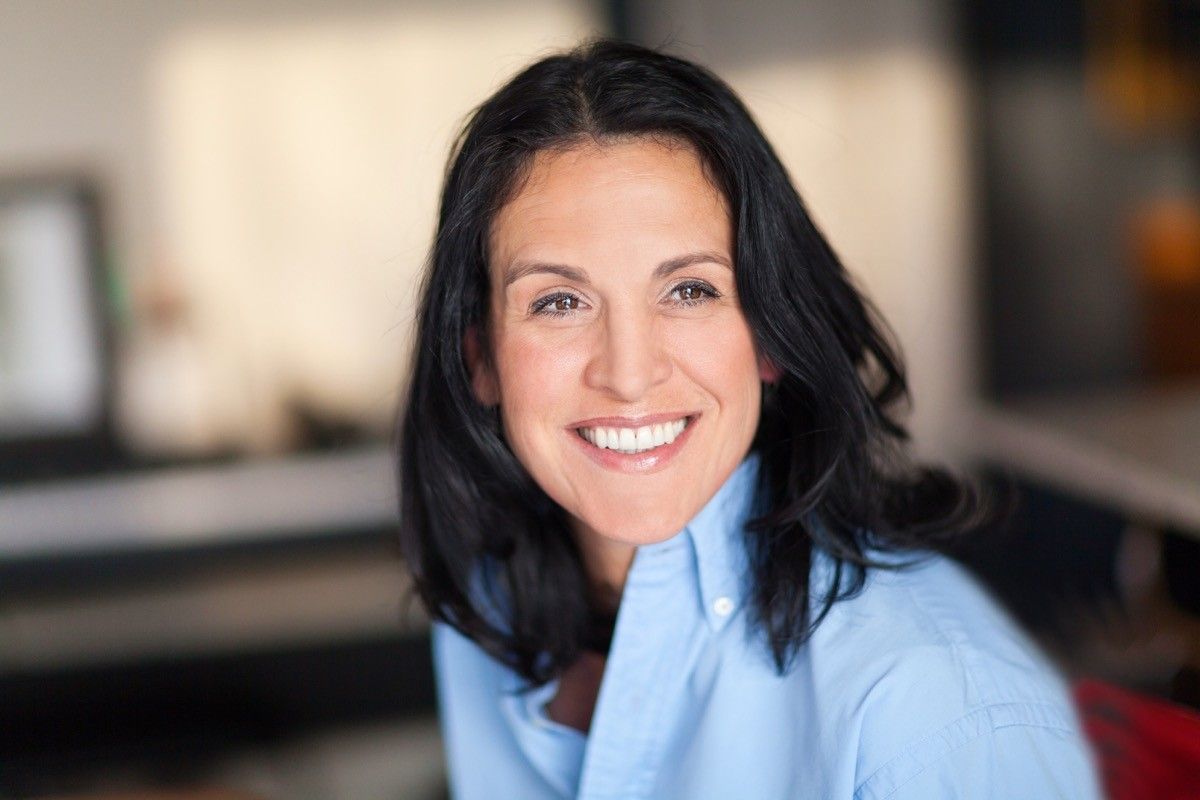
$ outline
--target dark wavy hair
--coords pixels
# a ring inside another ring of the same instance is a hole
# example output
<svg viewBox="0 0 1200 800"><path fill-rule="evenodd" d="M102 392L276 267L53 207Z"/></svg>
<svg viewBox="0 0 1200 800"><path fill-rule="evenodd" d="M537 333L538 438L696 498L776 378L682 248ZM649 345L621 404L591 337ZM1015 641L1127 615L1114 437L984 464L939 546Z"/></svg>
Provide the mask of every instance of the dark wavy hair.
<svg viewBox="0 0 1200 800"><path fill-rule="evenodd" d="M907 430L892 415L909 396L901 359L879 314L859 291L809 216L780 161L743 104L726 83L699 65L641 46L602 39L542 59L521 71L473 111L452 148L441 197L436 235L423 281L412 368L397 428L401 550L430 618L448 623L536 686L552 679L581 654L594 614L584 566L565 514L529 475L506 444L496 411L477 402L464 356L464 334L473 325L486 337L489 296L488 232L496 213L518 190L537 151L640 136L685 143L696 150L708 177L725 195L734 218L736 291L759 351L783 372L779 381L764 386L761 420L751 449L761 457L755 515L745 529L754 598L749 620L764 636L780 675L834 602L861 590L873 551L929 551L988 520L991 504L977 486L942 469L913 464L906 455ZM809 581L815 547L832 556L833 580L820 589Z"/></svg>

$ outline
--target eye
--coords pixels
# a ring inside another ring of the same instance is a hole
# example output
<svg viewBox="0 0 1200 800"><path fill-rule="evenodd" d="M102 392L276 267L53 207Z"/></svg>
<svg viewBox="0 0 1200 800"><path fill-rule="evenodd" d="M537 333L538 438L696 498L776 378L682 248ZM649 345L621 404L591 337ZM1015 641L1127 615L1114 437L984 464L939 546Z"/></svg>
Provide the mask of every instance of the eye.
<svg viewBox="0 0 1200 800"><path fill-rule="evenodd" d="M564 292L556 292L538 299L530 307L530 314L558 317L566 316L579 309L581 305L580 297Z"/></svg>
<svg viewBox="0 0 1200 800"><path fill-rule="evenodd" d="M705 282L692 280L679 284L671 292L671 297L679 304L686 307L698 305L721 296L717 290Z"/></svg>

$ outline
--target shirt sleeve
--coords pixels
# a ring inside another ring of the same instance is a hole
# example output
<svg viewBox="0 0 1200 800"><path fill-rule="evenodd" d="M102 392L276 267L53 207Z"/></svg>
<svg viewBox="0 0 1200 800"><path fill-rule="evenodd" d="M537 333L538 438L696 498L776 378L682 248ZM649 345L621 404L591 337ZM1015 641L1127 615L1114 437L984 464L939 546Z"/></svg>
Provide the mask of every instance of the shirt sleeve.
<svg viewBox="0 0 1200 800"><path fill-rule="evenodd" d="M1040 800L1044 799L1097 800L1102 799L1090 751L1079 733L1067 728L1022 724L980 730L966 719L930 738L951 745L936 756L925 760L916 752L865 782L855 794L856 800L938 800L953 798L978 798L982 800Z"/></svg>

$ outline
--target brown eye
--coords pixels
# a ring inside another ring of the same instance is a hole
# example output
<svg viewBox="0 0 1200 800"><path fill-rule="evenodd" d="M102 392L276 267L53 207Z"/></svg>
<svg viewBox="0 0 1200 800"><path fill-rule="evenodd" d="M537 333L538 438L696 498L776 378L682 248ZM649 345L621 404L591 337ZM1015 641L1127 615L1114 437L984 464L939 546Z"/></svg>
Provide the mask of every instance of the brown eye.
<svg viewBox="0 0 1200 800"><path fill-rule="evenodd" d="M692 281L676 286L672 291L671 296L678 303L685 306L694 306L721 295L707 283Z"/></svg>
<svg viewBox="0 0 1200 800"><path fill-rule="evenodd" d="M531 307L531 313L552 316L565 316L579 309L581 304L580 297L563 292L558 292L539 299Z"/></svg>

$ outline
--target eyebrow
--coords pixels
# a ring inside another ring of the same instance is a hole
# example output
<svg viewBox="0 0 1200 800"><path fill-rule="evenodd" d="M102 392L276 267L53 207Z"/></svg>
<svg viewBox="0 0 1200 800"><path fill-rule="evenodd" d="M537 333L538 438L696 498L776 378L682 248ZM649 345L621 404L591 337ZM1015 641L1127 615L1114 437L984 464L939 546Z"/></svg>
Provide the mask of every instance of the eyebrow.
<svg viewBox="0 0 1200 800"><path fill-rule="evenodd" d="M583 283L589 281L585 271L569 265L544 262L535 262L517 261L506 272L503 284L505 288L520 279L535 274L554 274L569 280ZM697 251L670 258L660 263L655 269L652 278L662 279L679 270L695 264L713 262L732 269L732 265L727 257L716 251Z"/></svg>

